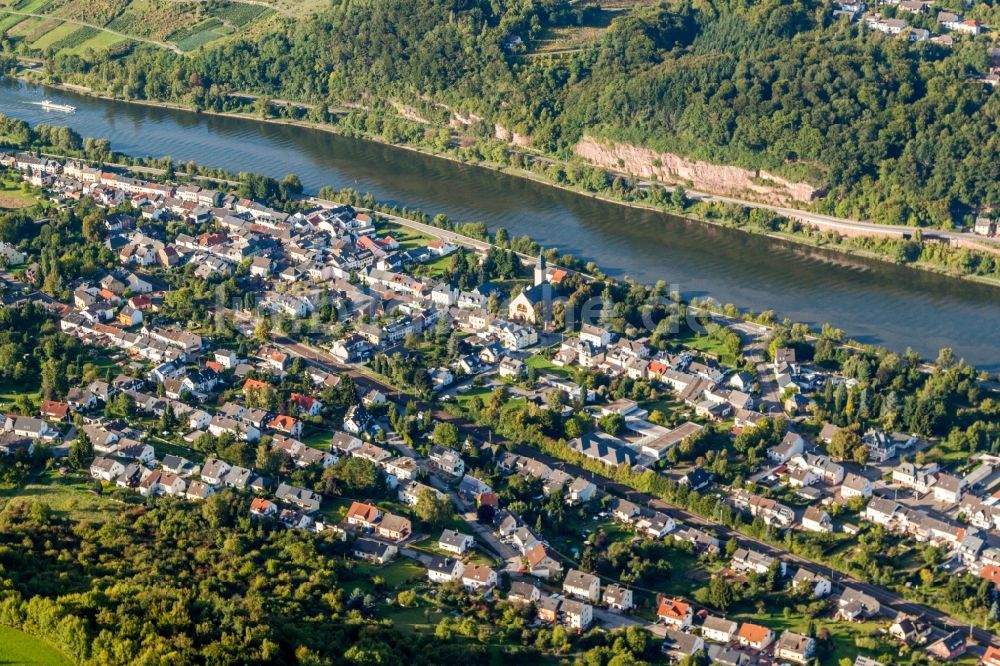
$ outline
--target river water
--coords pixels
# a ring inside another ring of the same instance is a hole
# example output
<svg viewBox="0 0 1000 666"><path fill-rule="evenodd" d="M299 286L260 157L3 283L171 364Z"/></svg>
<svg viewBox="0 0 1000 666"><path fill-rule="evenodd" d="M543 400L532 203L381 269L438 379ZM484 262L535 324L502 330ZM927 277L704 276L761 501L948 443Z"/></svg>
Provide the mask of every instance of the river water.
<svg viewBox="0 0 1000 666"><path fill-rule="evenodd" d="M310 193L325 185L371 192L377 199L446 215L458 222L482 221L492 229L503 226L514 235L528 234L542 244L582 258L595 260L609 275L676 284L684 296L707 296L757 311L772 309L780 316L814 325L828 322L860 341L880 344L901 352L909 346L931 359L941 347L951 347L966 360L992 372L1000 371L1000 289L699 223L659 213L631 209L510 176L375 143L302 128L102 100L7 79L0 81L0 113L37 123L68 125L84 136L109 138L114 150L133 155L167 156L235 171L255 171L277 177L296 172ZM48 112L30 103L46 98L78 107L75 113Z"/></svg>

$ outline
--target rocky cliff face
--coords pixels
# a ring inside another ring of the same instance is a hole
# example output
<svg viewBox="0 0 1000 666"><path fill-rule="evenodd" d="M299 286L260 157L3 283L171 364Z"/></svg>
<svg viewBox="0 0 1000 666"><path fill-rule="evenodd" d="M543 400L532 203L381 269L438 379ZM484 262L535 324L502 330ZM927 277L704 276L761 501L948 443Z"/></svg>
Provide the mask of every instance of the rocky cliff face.
<svg viewBox="0 0 1000 666"><path fill-rule="evenodd" d="M808 201L818 195L819 191L809 183L791 182L763 171L756 172L738 167L711 164L703 161L695 161L670 153L660 153L638 146L607 141L584 136L574 148L575 153L597 166L638 177L657 180L664 183L685 184L690 182L693 189L716 194L734 196L777 204L788 204Z"/></svg>
<svg viewBox="0 0 1000 666"><path fill-rule="evenodd" d="M520 147L527 147L530 143L530 137L507 129L507 128L499 124L494 124L494 136L498 139Z"/></svg>

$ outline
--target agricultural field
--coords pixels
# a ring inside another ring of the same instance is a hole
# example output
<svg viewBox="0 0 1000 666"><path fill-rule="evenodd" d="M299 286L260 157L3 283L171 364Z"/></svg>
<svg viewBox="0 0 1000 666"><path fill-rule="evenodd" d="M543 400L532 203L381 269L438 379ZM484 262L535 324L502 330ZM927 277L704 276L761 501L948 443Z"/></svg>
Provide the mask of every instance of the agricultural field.
<svg viewBox="0 0 1000 666"><path fill-rule="evenodd" d="M80 55L84 54L88 49L97 52L109 49L120 44L127 39L111 33L95 30L91 33L87 33L87 38L78 44L70 45L62 45L61 49L64 53ZM87 27L80 30L92 30Z"/></svg>
<svg viewBox="0 0 1000 666"><path fill-rule="evenodd" d="M192 51L232 35L249 31L277 14L276 10L262 5L231 2L207 4L193 0L90 0L86 3L75 0L0 0L0 31L10 37L18 38L35 50L81 55L92 49L96 52L114 47L131 38L185 51Z"/></svg>
<svg viewBox="0 0 1000 666"><path fill-rule="evenodd" d="M537 54L556 54L576 51L598 42L609 28L613 18L624 15L625 9L610 10L603 8L597 8L589 14L583 24L578 26L565 26L548 28L531 46L530 53Z"/></svg>
<svg viewBox="0 0 1000 666"><path fill-rule="evenodd" d="M48 29L38 38L31 42L31 46L36 49L43 50L52 47L55 43L67 38L75 32L81 29L80 26L69 23L62 23L56 22L55 27Z"/></svg>
<svg viewBox="0 0 1000 666"><path fill-rule="evenodd" d="M0 663L14 665L36 665L57 666L68 665L72 663L66 656L46 641L34 637L12 628L0 626Z"/></svg>

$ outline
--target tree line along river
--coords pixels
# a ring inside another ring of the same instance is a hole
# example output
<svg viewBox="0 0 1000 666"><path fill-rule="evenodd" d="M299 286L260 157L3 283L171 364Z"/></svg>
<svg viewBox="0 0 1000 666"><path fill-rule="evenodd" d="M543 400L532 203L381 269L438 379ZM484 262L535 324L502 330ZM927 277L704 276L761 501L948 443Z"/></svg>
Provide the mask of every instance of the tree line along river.
<svg viewBox="0 0 1000 666"><path fill-rule="evenodd" d="M376 143L305 128L105 100L5 79L0 80L0 113L30 122L70 126L83 136L110 138L112 150L132 155L167 156L236 172L253 171L277 177L296 172L310 193L324 186L370 192L377 200L443 214L458 222L483 221L491 230L503 226L513 235L529 235L543 245L595 262L609 275L651 282L662 279L677 287L685 297L707 297L757 311L773 309L779 316L817 326L825 321L845 331L851 338L901 351L909 346L931 359L941 347L952 347L958 355L990 372L1000 371L1000 347L995 340L1000 327L1000 289L940 275L682 219L674 216L607 203L532 181ZM46 99L77 107L76 113L49 112L31 103Z"/></svg>

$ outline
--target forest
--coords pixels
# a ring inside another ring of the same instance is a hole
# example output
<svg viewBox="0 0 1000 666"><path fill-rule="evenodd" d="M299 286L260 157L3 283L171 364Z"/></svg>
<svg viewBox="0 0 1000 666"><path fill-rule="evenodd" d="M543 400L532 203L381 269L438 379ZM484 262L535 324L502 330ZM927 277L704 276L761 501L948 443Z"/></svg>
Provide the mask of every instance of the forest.
<svg viewBox="0 0 1000 666"><path fill-rule="evenodd" d="M488 143L497 124L528 137L531 148L567 159L583 135L609 138L722 164L733 164L806 182L826 193L814 206L824 212L882 222L941 227L968 220L976 209L1000 204L999 107L995 91L977 80L989 67L990 37L960 37L951 49L927 42L911 44L832 17L831 5L813 0L662 2L619 13L599 39L559 58L523 52L550 29L588 24L595 9L561 0L527 3L508 0L338 1L315 16L285 20L267 34L233 39L183 55L146 45L112 53L47 54L47 68L57 80L84 84L123 98L173 101L213 110L234 109L244 103L236 92L317 104L305 113L310 119L381 134L392 141L447 145L452 112L470 120L462 130ZM5 53L21 53L29 47L6 34L0 42ZM408 121L397 114L399 103L416 110L429 124ZM995 18L992 4L978 10L984 20Z"/></svg>
<svg viewBox="0 0 1000 666"><path fill-rule="evenodd" d="M0 513L0 623L45 638L81 663L108 664L167 663L259 663L448 664L463 659L491 663L483 648L460 640L393 631L391 625L374 621L348 597L343 587L353 576L335 544L304 533L250 524L247 512L248 499L229 493L214 495L196 511L171 500L114 511L104 523L72 521L52 511L46 504L29 500L9 502Z"/></svg>

